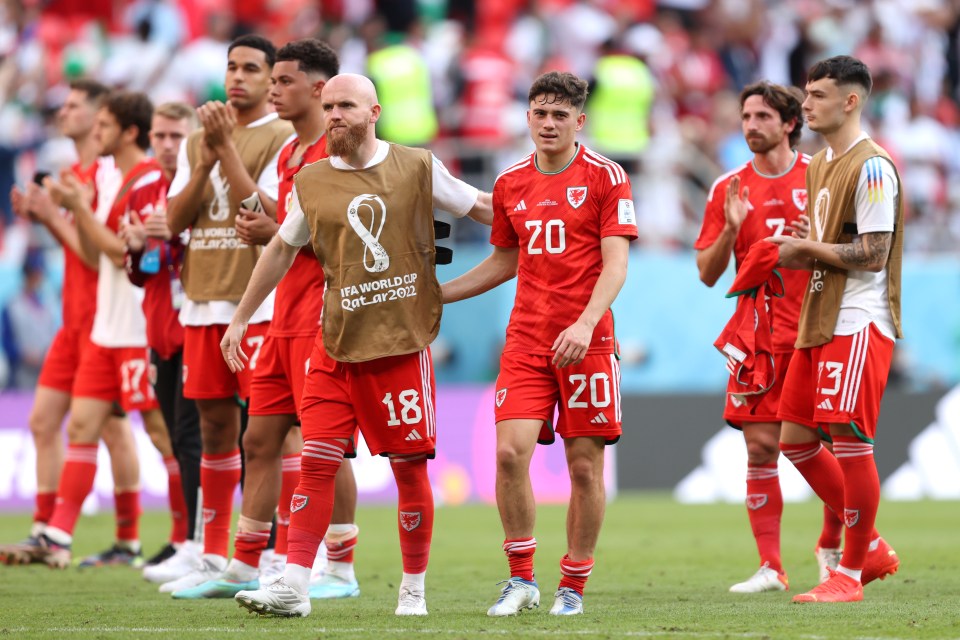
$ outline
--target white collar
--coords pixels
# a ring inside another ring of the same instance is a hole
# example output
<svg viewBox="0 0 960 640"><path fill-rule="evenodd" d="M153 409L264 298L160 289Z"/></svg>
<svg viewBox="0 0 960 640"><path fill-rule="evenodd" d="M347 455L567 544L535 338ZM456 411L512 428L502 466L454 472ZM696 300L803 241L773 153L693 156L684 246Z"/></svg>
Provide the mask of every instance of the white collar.
<svg viewBox="0 0 960 640"><path fill-rule="evenodd" d="M843 154L841 156L845 154L849 151L860 142L866 139L868 139L871 137L865 132L861 132L861 134L850 144L848 148L844 150ZM828 146L826 152L826 161L829 162L833 160L834 156L832 148Z"/></svg>
<svg viewBox="0 0 960 640"><path fill-rule="evenodd" d="M389 152L389 144L384 141L377 139L377 151L363 168L364 169L377 165L385 160ZM357 170L357 168L352 166L347 163L339 156L331 156L329 159L332 167L336 169L345 170Z"/></svg>

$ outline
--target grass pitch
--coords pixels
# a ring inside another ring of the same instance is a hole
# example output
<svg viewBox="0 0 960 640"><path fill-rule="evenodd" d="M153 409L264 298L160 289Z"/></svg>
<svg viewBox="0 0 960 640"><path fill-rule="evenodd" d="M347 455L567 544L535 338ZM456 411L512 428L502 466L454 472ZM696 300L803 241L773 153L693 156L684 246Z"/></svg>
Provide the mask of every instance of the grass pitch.
<svg viewBox="0 0 960 640"><path fill-rule="evenodd" d="M41 566L0 568L0 638L175 638L179 640L244 637L377 639L424 638L808 638L960 638L960 505L954 502L882 503L878 528L899 553L902 564L898 575L867 586L863 603L832 605L794 605L789 598L815 585L817 572L813 552L822 512L818 503L786 504L783 527L783 555L792 591L745 596L726 592L729 585L747 578L756 568L756 554L744 509L737 505L683 506L662 495L623 495L610 505L585 600L585 616L559 619L547 614L559 576L559 560L565 550L563 507L540 507L537 528L537 572L542 594L542 608L510 619L489 619L484 613L499 593L496 582L508 576L500 546L502 534L495 508L484 506L438 508L427 590L429 618L410 619L393 616L401 567L393 507L361 508L358 519L361 530L356 566L362 592L361 598L314 603L313 615L305 619L259 618L242 610L231 600L177 601L159 593L135 571L123 568L53 571ZM82 519L77 531L76 556L106 548L112 538L112 513ZM147 553L159 548L169 526L164 514L146 513L142 526ZM0 518L0 541L21 539L30 522L27 514Z"/></svg>

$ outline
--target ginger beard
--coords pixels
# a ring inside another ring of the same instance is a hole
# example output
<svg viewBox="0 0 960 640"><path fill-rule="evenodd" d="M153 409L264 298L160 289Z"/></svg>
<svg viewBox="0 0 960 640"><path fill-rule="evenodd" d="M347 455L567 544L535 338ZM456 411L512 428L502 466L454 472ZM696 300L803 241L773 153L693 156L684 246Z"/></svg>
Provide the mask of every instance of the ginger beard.
<svg viewBox="0 0 960 640"><path fill-rule="evenodd" d="M328 127L326 134L328 155L332 156L347 157L353 154L363 143L366 139L370 125L369 121L353 125L345 125L341 124L337 127Z"/></svg>

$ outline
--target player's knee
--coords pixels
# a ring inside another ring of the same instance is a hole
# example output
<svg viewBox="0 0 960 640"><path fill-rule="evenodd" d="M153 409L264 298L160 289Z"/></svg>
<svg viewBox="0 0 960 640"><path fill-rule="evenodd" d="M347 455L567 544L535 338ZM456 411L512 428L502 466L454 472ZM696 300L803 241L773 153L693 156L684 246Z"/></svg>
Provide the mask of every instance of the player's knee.
<svg viewBox="0 0 960 640"><path fill-rule="evenodd" d="M60 437L60 431L61 425L59 420L54 419L54 417L41 409L35 408L31 413L28 419L29 428L35 440L44 441Z"/></svg>
<svg viewBox="0 0 960 640"><path fill-rule="evenodd" d="M242 440L245 459L247 462L256 461L267 458L280 458L280 443L271 440L268 435L257 429L248 429L244 434Z"/></svg>
<svg viewBox="0 0 960 640"><path fill-rule="evenodd" d="M747 455L749 464L754 465L762 465L771 464L776 462L779 454L779 444L778 439L774 438L769 440L763 439L755 440L747 442Z"/></svg>
<svg viewBox="0 0 960 640"><path fill-rule="evenodd" d="M71 417L67 425L67 431L68 441L72 444L95 444L99 438L99 430L97 426L79 417Z"/></svg>
<svg viewBox="0 0 960 640"><path fill-rule="evenodd" d="M594 459L586 457L578 457L570 460L568 467L570 479L572 484L578 486L591 486L602 480L602 467L598 466Z"/></svg>
<svg viewBox="0 0 960 640"><path fill-rule="evenodd" d="M498 443L497 450L497 466L500 473L512 474L523 473L527 471L529 461L522 451L508 443Z"/></svg>

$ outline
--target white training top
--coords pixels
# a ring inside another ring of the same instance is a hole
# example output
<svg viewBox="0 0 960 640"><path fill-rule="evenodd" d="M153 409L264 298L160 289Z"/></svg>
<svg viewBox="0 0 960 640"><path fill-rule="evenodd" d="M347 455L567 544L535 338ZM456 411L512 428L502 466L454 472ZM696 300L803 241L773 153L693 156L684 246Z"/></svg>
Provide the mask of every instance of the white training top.
<svg viewBox="0 0 960 640"><path fill-rule="evenodd" d="M446 211L457 217L464 217L477 202L480 190L452 176L443 164L433 155L432 183L434 207ZM310 243L310 230L301 207L295 186L291 194L291 202L285 219L278 233L281 239L290 246L301 247ZM390 145L378 139L378 146L374 155L364 168L372 167L384 161L389 153ZM333 168L341 170L356 170L337 156L331 156L329 160Z"/></svg>
<svg viewBox="0 0 960 640"><path fill-rule="evenodd" d="M882 333L893 341L897 338L888 300L888 266L878 273L867 271L849 270L834 335L853 335L873 322ZM856 223L859 234L894 231L899 194L899 183L896 172L891 162L878 156L867 160L862 167L856 194ZM826 162L834 160L832 150L827 148ZM852 143L850 148L869 136L862 134Z"/></svg>
<svg viewBox="0 0 960 640"><path fill-rule="evenodd" d="M179 316L180 323L185 326L208 326L218 324L229 324L237 307L237 303L226 301L195 302L185 298ZM263 192L276 201L278 197L280 179L278 169L279 152L270 160L256 180L257 185ZM191 168L187 155L186 144L182 144L178 153L177 170L168 192L168 199L180 193L188 183L191 177ZM227 192L230 185L220 178L218 161L211 170L210 177L215 193L215 202L229 202ZM250 319L251 325L272 320L274 296L272 291ZM277 113L271 113L251 123L246 127L251 128L264 125L278 118ZM281 147L286 146L296 135L292 134Z"/></svg>

